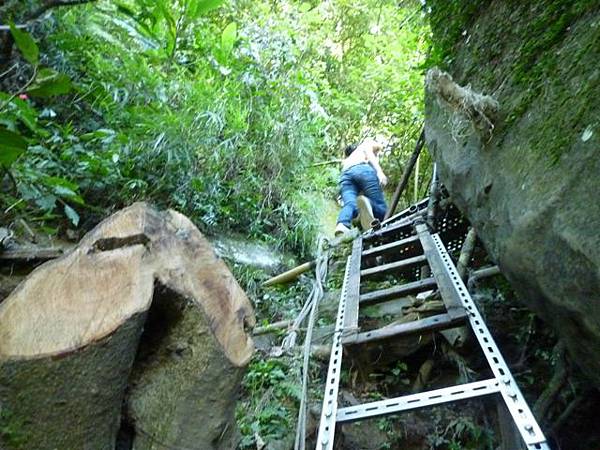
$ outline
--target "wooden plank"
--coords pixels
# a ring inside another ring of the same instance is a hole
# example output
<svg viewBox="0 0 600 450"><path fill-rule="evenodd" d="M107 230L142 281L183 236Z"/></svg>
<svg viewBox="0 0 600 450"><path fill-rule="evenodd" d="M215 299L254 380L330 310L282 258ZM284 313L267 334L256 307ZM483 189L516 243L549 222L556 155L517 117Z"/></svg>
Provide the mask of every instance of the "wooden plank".
<svg viewBox="0 0 600 450"><path fill-rule="evenodd" d="M362 249L362 237L359 236L353 243L351 258L348 269L349 273L348 281L346 287L346 309L344 317L344 333L352 335L358 332L358 317L360 290L361 273L360 269Z"/></svg>
<svg viewBox="0 0 600 450"><path fill-rule="evenodd" d="M392 299L414 294L436 288L436 280L432 277L426 279L388 288L367 293L360 296L360 305L372 305Z"/></svg>
<svg viewBox="0 0 600 450"><path fill-rule="evenodd" d="M417 235L414 235L407 238L386 244L370 248L362 252L362 258L371 257L394 251L399 251L401 248L413 246L417 242L419 242L419 239Z"/></svg>
<svg viewBox="0 0 600 450"><path fill-rule="evenodd" d="M369 277L376 274L383 274L383 273L400 271L420 265L427 260L426 255L421 255L414 257L378 266L362 270L360 273L361 277Z"/></svg>
<svg viewBox="0 0 600 450"><path fill-rule="evenodd" d="M450 317L462 317L465 313L460 297L459 293L454 286L454 284L448 273L445 269L444 264L435 248L435 244L427 227L425 224L417 224L416 228L424 253L427 258L430 267L447 310Z"/></svg>
<svg viewBox="0 0 600 450"><path fill-rule="evenodd" d="M346 337L343 341L343 345L356 345L386 339L415 334L423 333L450 328L464 324L467 316L464 310L462 316L452 317L448 314L441 314L429 317L416 321L398 324Z"/></svg>

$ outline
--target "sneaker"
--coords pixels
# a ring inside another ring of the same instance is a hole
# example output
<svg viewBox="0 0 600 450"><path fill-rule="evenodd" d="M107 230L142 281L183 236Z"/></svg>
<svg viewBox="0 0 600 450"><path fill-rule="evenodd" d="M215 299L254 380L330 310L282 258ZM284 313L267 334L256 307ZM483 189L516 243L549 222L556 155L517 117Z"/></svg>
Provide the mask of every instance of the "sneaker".
<svg viewBox="0 0 600 450"><path fill-rule="evenodd" d="M360 194L357 198L357 205L359 213L359 218L363 232L371 228L380 222L374 217L372 207L368 198Z"/></svg>
<svg viewBox="0 0 600 450"><path fill-rule="evenodd" d="M350 232L350 229L342 223L338 223L335 229L334 235L337 237L344 235L345 235Z"/></svg>

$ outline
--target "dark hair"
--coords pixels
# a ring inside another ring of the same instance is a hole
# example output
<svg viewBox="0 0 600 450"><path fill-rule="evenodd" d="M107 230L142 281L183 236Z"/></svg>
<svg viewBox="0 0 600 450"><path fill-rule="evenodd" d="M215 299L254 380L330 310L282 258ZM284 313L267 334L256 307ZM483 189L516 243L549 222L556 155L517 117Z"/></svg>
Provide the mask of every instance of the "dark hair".
<svg viewBox="0 0 600 450"><path fill-rule="evenodd" d="M356 149L358 145L356 144L351 144L347 146L346 146L344 150L344 153L346 157L350 156Z"/></svg>

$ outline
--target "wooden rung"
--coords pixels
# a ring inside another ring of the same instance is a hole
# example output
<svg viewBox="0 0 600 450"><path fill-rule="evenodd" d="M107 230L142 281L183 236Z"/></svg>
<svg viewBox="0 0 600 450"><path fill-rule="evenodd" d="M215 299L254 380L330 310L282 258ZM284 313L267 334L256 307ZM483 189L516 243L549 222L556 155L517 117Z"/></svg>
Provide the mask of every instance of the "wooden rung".
<svg viewBox="0 0 600 450"><path fill-rule="evenodd" d="M418 256L374 267L362 270L360 274L362 278L363 277L368 277L375 274L380 274L393 271L398 271L420 265L428 260L425 255L420 255Z"/></svg>
<svg viewBox="0 0 600 450"><path fill-rule="evenodd" d="M345 345L356 345L386 339L398 337L406 335L422 333L451 328L464 324L468 315L464 313L460 316L453 318L447 314L441 314L410 322L393 325L370 331L351 335L343 339L342 343Z"/></svg>
<svg viewBox="0 0 600 450"><path fill-rule="evenodd" d="M411 246L420 241L416 234L407 238L386 244L374 247L364 250L362 254L363 258L367 257L371 257L379 255L392 251L399 251L403 247L407 246Z"/></svg>
<svg viewBox="0 0 600 450"><path fill-rule="evenodd" d="M363 294L360 297L360 305L370 305L379 303L388 300L414 294L436 288L436 280L433 277L385 289L375 291Z"/></svg>

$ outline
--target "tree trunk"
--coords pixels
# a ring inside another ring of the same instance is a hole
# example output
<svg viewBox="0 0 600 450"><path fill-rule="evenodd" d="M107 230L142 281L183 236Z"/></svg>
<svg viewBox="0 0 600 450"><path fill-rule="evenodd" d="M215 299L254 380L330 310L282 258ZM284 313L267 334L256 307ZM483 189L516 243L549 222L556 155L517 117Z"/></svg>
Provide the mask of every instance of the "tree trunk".
<svg viewBox="0 0 600 450"><path fill-rule="evenodd" d="M73 251L36 269L0 306L0 448L19 449L103 450L114 449L124 400L134 435L134 449L178 448L203 449L233 448L235 437L234 406L243 366L251 359L253 344L244 325L254 326L254 317L250 303L223 262L215 255L208 242L187 218L173 211L159 212L142 203L137 203L105 220L89 233Z"/></svg>

